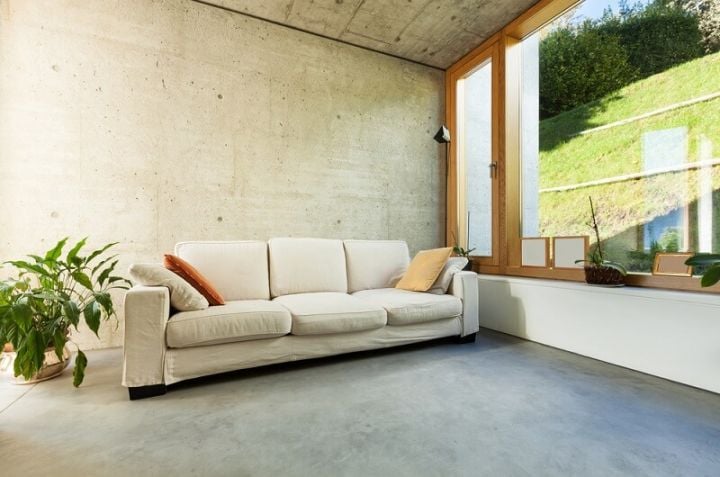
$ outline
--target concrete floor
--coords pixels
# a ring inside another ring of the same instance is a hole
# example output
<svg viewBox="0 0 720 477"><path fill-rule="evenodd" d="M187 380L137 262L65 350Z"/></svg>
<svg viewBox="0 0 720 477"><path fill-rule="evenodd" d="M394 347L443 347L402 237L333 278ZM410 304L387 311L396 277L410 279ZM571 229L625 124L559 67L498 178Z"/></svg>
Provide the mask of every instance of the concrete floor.
<svg viewBox="0 0 720 477"><path fill-rule="evenodd" d="M84 386L73 390L69 369L60 378L30 387L19 387L0 381L0 473L4 476L142 476L146 475L321 476L357 475L378 476L515 476L720 475L720 396L506 336L485 331L474 345L439 343L236 373L175 386L166 396L130 403L120 381L121 349L88 352L90 364Z"/></svg>

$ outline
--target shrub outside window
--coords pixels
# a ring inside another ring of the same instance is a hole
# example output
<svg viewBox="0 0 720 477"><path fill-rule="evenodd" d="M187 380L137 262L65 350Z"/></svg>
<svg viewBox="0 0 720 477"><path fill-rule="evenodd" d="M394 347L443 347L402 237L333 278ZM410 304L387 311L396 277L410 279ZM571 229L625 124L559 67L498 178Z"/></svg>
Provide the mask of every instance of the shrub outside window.
<svg viewBox="0 0 720 477"><path fill-rule="evenodd" d="M606 258L623 263L632 272L650 273L655 253L681 251L720 252L720 12L718 2L653 0L631 6L605 0L580 4L521 41L521 100L520 133L522 237L589 235L589 196L596 205Z"/></svg>

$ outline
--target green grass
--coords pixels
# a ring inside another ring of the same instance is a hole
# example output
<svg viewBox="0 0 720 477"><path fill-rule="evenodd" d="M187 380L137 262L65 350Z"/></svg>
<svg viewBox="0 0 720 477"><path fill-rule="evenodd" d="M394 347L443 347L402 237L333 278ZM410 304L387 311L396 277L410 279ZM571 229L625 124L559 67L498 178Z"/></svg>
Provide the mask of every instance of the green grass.
<svg viewBox="0 0 720 477"><path fill-rule="evenodd" d="M713 157L720 157L720 98L671 111L628 124L580 136L578 132L653 111L669 105L720 91L720 52L684 64L632 84L605 98L540 122L540 189L565 186L642 171L642 137L647 132L678 127L688 127L688 162L698 160L699 141L707 139L713 146ZM615 236L677 208L697 200L697 172L664 175L660 177L585 188L564 192L546 192L541 194L540 203L541 234L546 235L588 234L588 195L592 195L601 211L601 232L606 237ZM720 172L716 166L713 171L714 188L720 187L720 177L714 177Z"/></svg>
<svg viewBox="0 0 720 477"><path fill-rule="evenodd" d="M646 113L674 103L716 92L720 89L720 53L715 53L675 67L669 70L631 84L601 99L578 107L572 110L542 121L540 125L541 150L550 151L559 143L572 140L571 136L585 130Z"/></svg>
<svg viewBox="0 0 720 477"><path fill-rule="evenodd" d="M675 110L625 125L576 137L559 144L549 151L541 151L540 158L541 188L547 188L574 184L643 171L642 138L645 132L680 127L688 127L689 151L690 160L697 159L700 138L705 137L720 148L720 97L716 99ZM720 76L718 76L716 89L720 90Z"/></svg>

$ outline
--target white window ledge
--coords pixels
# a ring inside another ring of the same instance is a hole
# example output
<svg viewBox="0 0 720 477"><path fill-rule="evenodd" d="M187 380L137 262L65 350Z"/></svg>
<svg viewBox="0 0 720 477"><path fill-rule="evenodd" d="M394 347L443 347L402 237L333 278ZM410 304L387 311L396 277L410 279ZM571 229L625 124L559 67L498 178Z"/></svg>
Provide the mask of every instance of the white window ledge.
<svg viewBox="0 0 720 477"><path fill-rule="evenodd" d="M581 292L596 293L608 296L631 296L648 299L682 301L697 304L703 304L720 307L720 294L700 293L698 292L629 286L619 287L606 287L590 285L586 283L561 280L516 277L503 275L490 275L480 274L480 280L501 281L516 283L523 283L534 286L573 290Z"/></svg>
<svg viewBox="0 0 720 477"><path fill-rule="evenodd" d="M480 321L481 326L657 376L720 393L720 299L719 295L633 287L613 288L597 287L575 282L490 275L479 275Z"/></svg>

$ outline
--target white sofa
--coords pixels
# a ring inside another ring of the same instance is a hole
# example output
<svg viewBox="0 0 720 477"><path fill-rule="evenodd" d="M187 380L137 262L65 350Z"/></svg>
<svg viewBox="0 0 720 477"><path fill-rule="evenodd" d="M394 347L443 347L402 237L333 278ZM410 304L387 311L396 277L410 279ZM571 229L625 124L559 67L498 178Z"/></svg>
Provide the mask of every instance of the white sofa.
<svg viewBox="0 0 720 477"><path fill-rule="evenodd" d="M457 335L461 342L473 341L478 328L478 294L477 275L472 272L457 272L446 295L395 290L394 285L406 270L410 260L407 244L401 241L383 241L280 238L268 241L204 242L184 242L176 245L175 254L192 264L214 284L227 303L198 311L172 313L167 287L133 287L125 297L125 321L123 382L132 399L164 394L167 385L202 376L277 363L401 345Z"/></svg>

